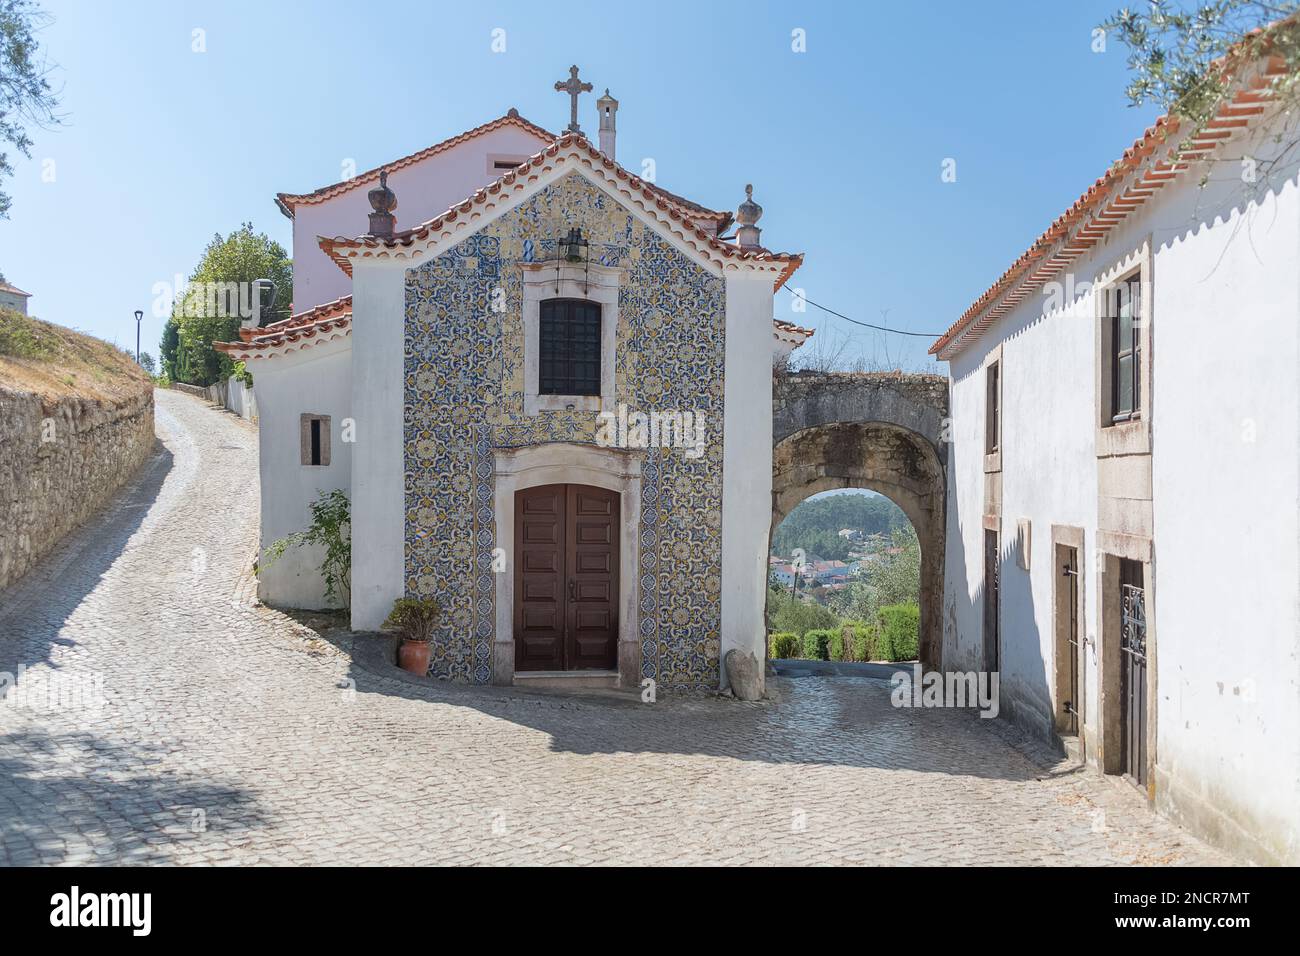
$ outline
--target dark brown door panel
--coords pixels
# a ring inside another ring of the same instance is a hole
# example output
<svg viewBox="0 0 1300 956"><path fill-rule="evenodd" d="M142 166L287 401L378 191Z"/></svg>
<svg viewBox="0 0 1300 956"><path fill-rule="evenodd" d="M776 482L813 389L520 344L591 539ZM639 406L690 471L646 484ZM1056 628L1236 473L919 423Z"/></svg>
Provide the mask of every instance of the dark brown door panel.
<svg viewBox="0 0 1300 956"><path fill-rule="evenodd" d="M619 495L613 491L578 485L548 485L516 492L515 630L516 670L611 669L617 667Z"/></svg>

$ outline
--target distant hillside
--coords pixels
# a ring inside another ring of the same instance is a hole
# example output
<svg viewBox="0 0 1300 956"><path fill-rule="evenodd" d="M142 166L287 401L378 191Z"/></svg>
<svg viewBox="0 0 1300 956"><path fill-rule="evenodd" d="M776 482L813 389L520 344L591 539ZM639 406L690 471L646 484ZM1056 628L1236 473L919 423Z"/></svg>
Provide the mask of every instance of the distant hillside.
<svg viewBox="0 0 1300 956"><path fill-rule="evenodd" d="M112 403L137 395L151 387L151 379L134 361L133 357L111 344L94 337L8 309L0 309L0 387L17 392L34 393L48 400L72 396Z"/></svg>
<svg viewBox="0 0 1300 956"><path fill-rule="evenodd" d="M906 516L896 504L886 497L850 493L827 495L806 500L793 509L772 535L772 549L775 554L788 558L794 548L803 548L808 554L816 554L825 559L845 559L849 550L849 543L837 535L842 528L857 529L868 535L876 533L889 534L893 529L909 524Z"/></svg>

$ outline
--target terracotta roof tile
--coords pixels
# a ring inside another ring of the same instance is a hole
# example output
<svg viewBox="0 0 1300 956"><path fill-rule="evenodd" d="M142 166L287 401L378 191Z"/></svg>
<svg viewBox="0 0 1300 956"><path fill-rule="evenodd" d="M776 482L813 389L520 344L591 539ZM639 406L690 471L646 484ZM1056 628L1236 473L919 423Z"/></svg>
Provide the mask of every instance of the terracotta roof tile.
<svg viewBox="0 0 1300 956"><path fill-rule="evenodd" d="M1062 272L1070 262L1087 252L1110 230L1123 222L1162 186L1179 178L1192 162L1208 157L1231 133L1265 111L1274 78L1279 75L1279 57L1261 57L1259 73L1227 94L1205 129L1189 131L1182 142L1175 138L1184 122L1170 113L1158 119L1005 271L928 350L944 359L951 357L1036 290ZM1224 69L1239 73L1244 65L1228 58Z"/></svg>
<svg viewBox="0 0 1300 956"><path fill-rule="evenodd" d="M304 349L320 343L346 337L350 334L352 315L350 311L307 324L285 328L274 333L256 336L249 341L235 342L213 342L214 348L228 355L233 359L246 362L255 359L270 357Z"/></svg>
<svg viewBox="0 0 1300 956"><path fill-rule="evenodd" d="M320 188L310 193L300 194L278 193L276 200L282 212L289 218L293 218L295 207L302 204L315 204L332 198L371 182L377 182L381 171L386 170L390 173L414 164L489 132L508 126L514 126L531 133L544 141L551 142L557 138L554 134L520 116L513 107L507 114L409 155L358 174L350 179Z"/></svg>
<svg viewBox="0 0 1300 956"><path fill-rule="evenodd" d="M548 143L556 141L558 136L522 117L512 108L508 113L489 122L401 158L358 174L350 179L323 187L305 194L278 193L276 197L277 205L287 217L293 218L296 206L323 202L366 184L377 182L381 171L386 170L390 173L417 163L491 131L512 125L531 133ZM652 184L646 184L652 189L698 218L713 221L716 233L720 234L731 224L733 217L731 212L713 210Z"/></svg>
<svg viewBox="0 0 1300 956"><path fill-rule="evenodd" d="M773 318L773 325L780 331L795 335L800 335L806 338L814 335L815 330L801 327L795 324Z"/></svg>
<svg viewBox="0 0 1300 956"><path fill-rule="evenodd" d="M296 314L286 319L257 328L240 328L239 333L242 341L253 341L260 338L281 333L291 329L311 325L320 320L351 312L352 297L350 294Z"/></svg>
<svg viewBox="0 0 1300 956"><path fill-rule="evenodd" d="M600 166L630 191L651 203L662 216L692 234L697 243L731 261L770 262L784 266L774 286L778 289L803 262L803 254L775 252L759 247L748 249L724 241L704 230L695 222L696 218L673 200L665 198L661 191L632 174L595 149L582 134L566 133L527 161L434 218L414 227L396 232L391 238L380 239L373 236L319 238L320 247L347 273L351 275L351 261L339 250L364 249L366 258L375 255L370 251L409 247L416 242L428 239L436 232L451 225L550 160L571 147L584 155L593 168Z"/></svg>

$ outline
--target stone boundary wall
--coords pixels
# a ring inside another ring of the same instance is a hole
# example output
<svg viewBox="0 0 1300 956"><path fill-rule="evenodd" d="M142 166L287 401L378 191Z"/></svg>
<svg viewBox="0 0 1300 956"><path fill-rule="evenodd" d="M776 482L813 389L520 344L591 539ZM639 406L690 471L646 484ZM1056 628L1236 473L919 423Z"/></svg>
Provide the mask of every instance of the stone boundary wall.
<svg viewBox="0 0 1300 956"><path fill-rule="evenodd" d="M104 507L150 456L154 445L154 404L152 388L113 404L77 397L49 399L0 387L0 590L21 577L66 535Z"/></svg>
<svg viewBox="0 0 1300 956"><path fill-rule="evenodd" d="M253 387L244 385L238 378L232 376L228 380L205 387L173 382L171 388L205 399L213 404L221 406L250 422L256 423L258 419L257 407Z"/></svg>

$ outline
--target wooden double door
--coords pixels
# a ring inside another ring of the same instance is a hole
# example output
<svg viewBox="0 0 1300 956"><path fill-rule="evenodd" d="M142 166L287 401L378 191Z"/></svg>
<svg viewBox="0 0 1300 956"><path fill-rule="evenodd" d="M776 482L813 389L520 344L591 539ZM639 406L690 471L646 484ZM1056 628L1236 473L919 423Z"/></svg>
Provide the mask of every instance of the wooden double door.
<svg viewBox="0 0 1300 956"><path fill-rule="evenodd" d="M620 499L616 492L584 485L556 484L520 490L515 495L514 639L517 671L612 669L617 668Z"/></svg>

